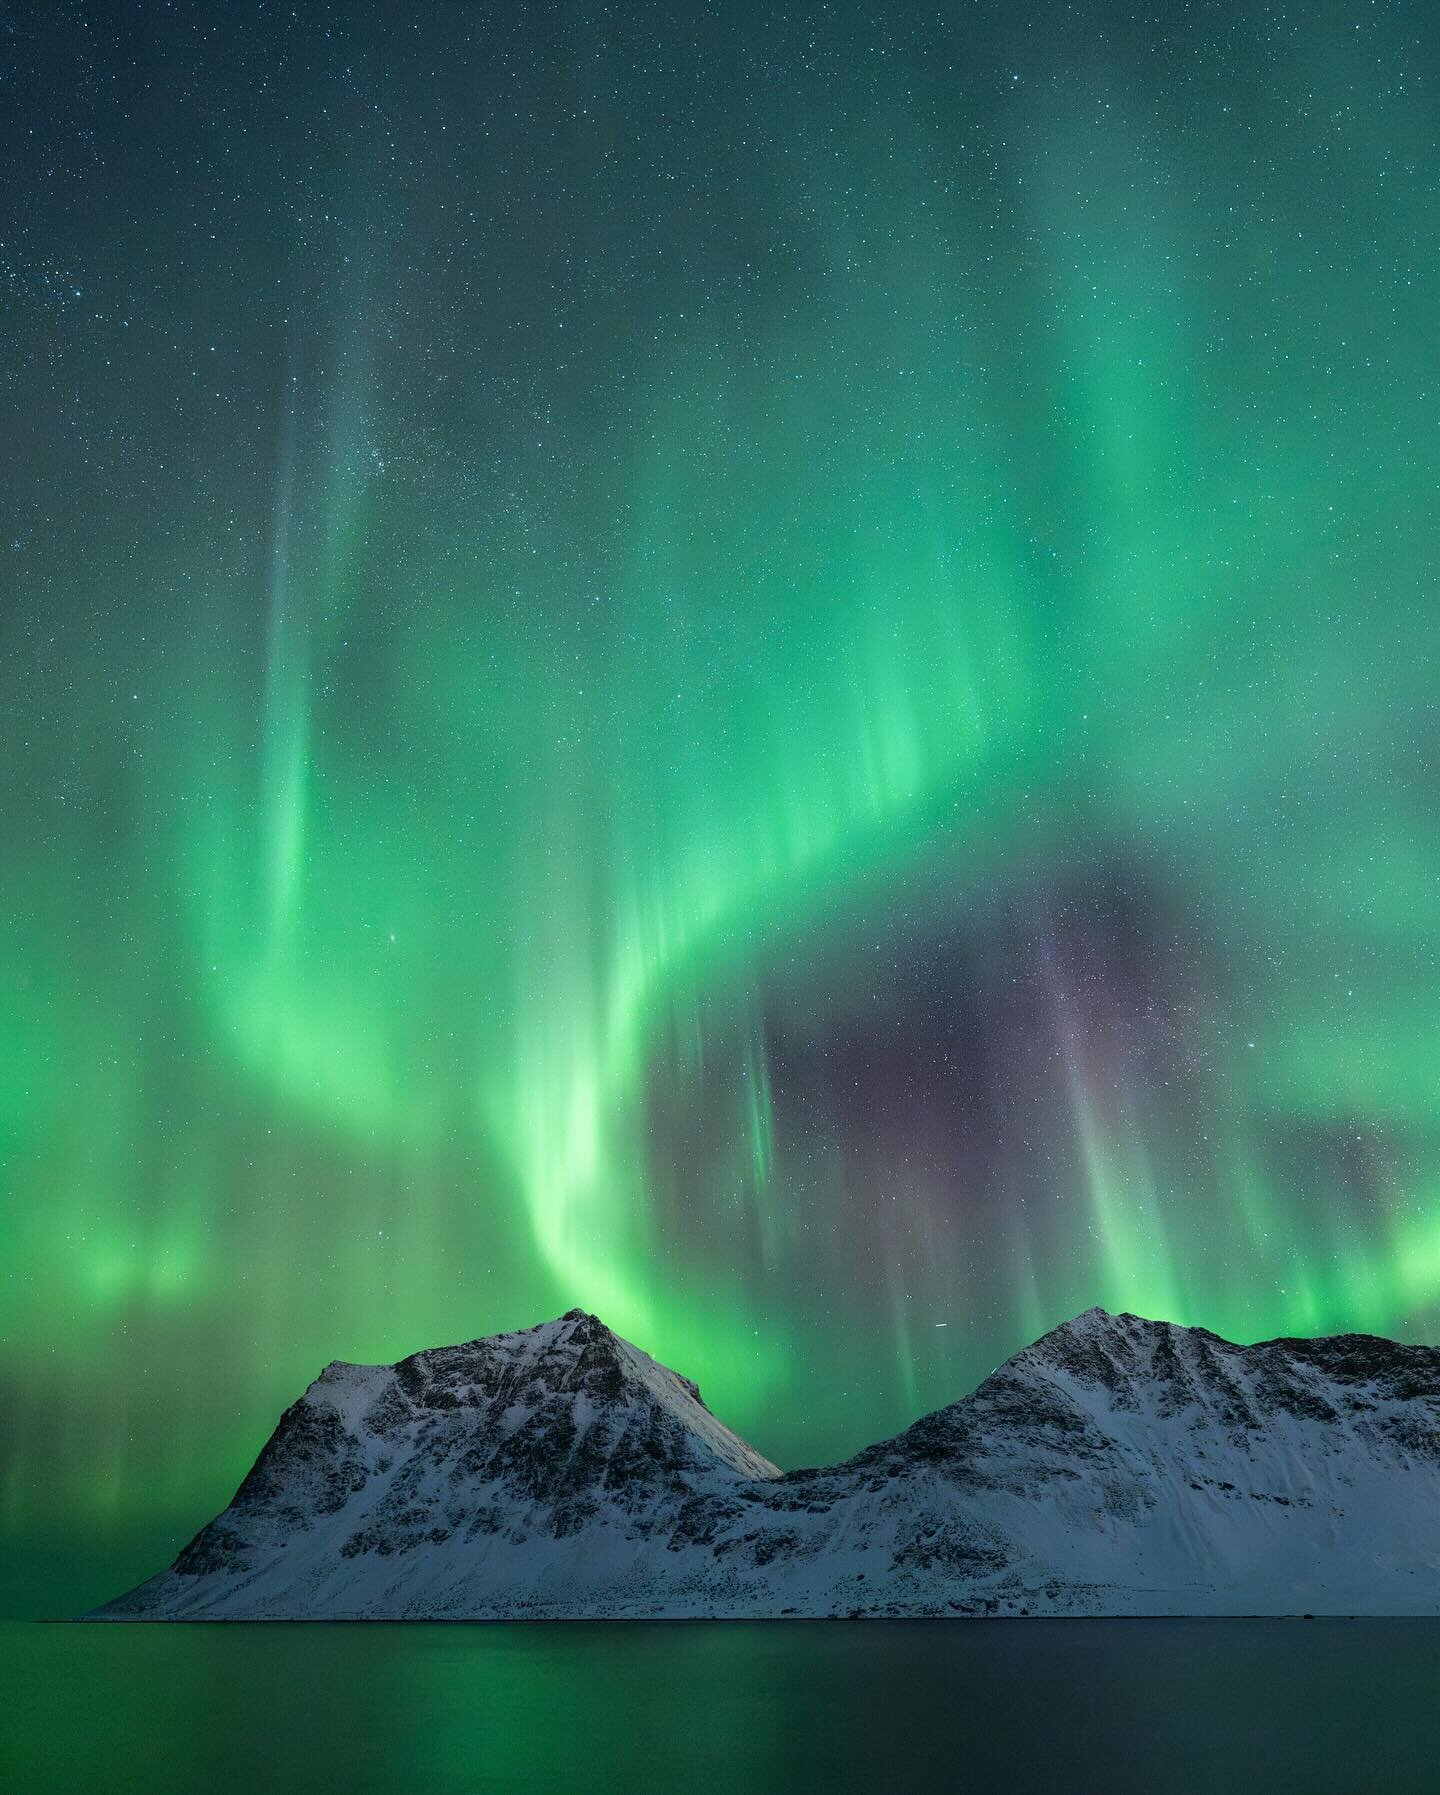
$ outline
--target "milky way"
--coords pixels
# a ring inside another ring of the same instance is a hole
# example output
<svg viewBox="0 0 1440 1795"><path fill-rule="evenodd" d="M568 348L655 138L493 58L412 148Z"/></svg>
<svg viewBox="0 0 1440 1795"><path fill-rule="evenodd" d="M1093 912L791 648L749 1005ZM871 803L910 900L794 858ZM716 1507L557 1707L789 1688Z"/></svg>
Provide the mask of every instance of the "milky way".
<svg viewBox="0 0 1440 1795"><path fill-rule="evenodd" d="M1440 842L1436 776L1437 40L1428 5L787 8L780 17L634 8L229 9L62 8L10 37L4 380L0 831L7 924L0 936L0 1369L11 1449L0 1457L0 1520L13 1540L72 1516L98 1529L193 1525L224 1502L277 1412L330 1357L373 1361L586 1307L700 1381L713 1407L782 1462L830 1459L948 1399L1043 1328L1093 1303L1254 1337L1359 1328L1434 1339L1440 1322Z"/></svg>

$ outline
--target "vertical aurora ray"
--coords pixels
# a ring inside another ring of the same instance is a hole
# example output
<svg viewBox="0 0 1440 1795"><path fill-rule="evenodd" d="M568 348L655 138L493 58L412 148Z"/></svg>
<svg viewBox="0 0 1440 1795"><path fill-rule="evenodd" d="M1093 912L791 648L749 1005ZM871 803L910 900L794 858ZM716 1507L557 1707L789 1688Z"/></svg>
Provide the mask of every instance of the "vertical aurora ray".
<svg viewBox="0 0 1440 1795"><path fill-rule="evenodd" d="M400 42L366 6L317 33L299 10L271 41L155 39L167 80L217 102L142 142L103 71L133 66L115 42L26 38L46 102L16 140L35 197L3 275L31 444L3 462L13 508L0 597L0 833L9 921L0 936L0 1371L15 1447L0 1465L0 1524L12 1538L73 1513L115 1529L186 1522L224 1497L276 1409L329 1357L381 1358L586 1304L700 1380L714 1406L781 1459L823 1459L950 1397L1027 1337L1094 1301L1249 1335L1363 1326L1420 1337L1440 1327L1436 583L1435 146L1422 95L1440 70L1421 14L1396 3L1344 24L1213 7L1201 21L1094 8L969 8L963 27L894 9L779 18L766 42L648 9L583 29L446 14ZM192 224L197 179L225 226Z"/></svg>

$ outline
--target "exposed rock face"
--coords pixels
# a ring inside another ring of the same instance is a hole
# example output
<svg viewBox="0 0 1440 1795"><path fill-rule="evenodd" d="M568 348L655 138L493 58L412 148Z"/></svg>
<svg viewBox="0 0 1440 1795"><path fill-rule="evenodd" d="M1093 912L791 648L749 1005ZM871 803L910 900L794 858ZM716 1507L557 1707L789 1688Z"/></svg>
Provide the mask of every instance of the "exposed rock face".
<svg viewBox="0 0 1440 1795"><path fill-rule="evenodd" d="M1440 1351L1360 1335L1236 1346L1210 1333L1091 1309L1010 1359L970 1395L835 1467L782 1474L711 1415L695 1387L578 1310L536 1329L417 1354L390 1368L332 1364L286 1413L229 1507L184 1549L173 1567L97 1612L104 1618L414 1618L1140 1613L1440 1613Z"/></svg>

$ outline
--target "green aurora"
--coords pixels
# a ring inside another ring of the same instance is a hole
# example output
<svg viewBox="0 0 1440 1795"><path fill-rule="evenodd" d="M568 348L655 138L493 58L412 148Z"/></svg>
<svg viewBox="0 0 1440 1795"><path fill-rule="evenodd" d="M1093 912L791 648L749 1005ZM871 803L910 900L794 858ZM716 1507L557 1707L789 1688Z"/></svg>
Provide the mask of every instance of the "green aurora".
<svg viewBox="0 0 1440 1795"><path fill-rule="evenodd" d="M0 583L0 1403L0 1533L18 1551L54 1530L114 1542L97 1598L223 1504L283 1405L331 1358L383 1360L585 1306L700 1382L712 1407L784 1463L841 1455L953 1396L1042 1329L1094 1302L1252 1337L1358 1328L1434 1340L1440 1327L1440 817L1435 496L1440 481L1435 23L1425 6L1125 10L1091 7L794 10L763 25L632 8L622 23L558 8L521 21L454 6L400 35L379 10L302 8L265 28L43 24L9 44L25 99L6 132L25 179L0 251L10 432Z"/></svg>

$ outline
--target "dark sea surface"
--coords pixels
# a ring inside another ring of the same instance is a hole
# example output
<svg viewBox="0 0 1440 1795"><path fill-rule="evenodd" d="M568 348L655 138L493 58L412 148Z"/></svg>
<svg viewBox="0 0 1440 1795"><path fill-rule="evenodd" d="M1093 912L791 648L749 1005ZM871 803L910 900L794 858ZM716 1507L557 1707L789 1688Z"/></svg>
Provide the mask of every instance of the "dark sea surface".
<svg viewBox="0 0 1440 1795"><path fill-rule="evenodd" d="M24 1795L46 1792L405 1791L621 1791L972 1790L1154 1792L1291 1791L1304 1795L1440 1790L1440 1621L1051 1621L561 1625L104 1625L9 1623L0 1628L0 1787Z"/></svg>

